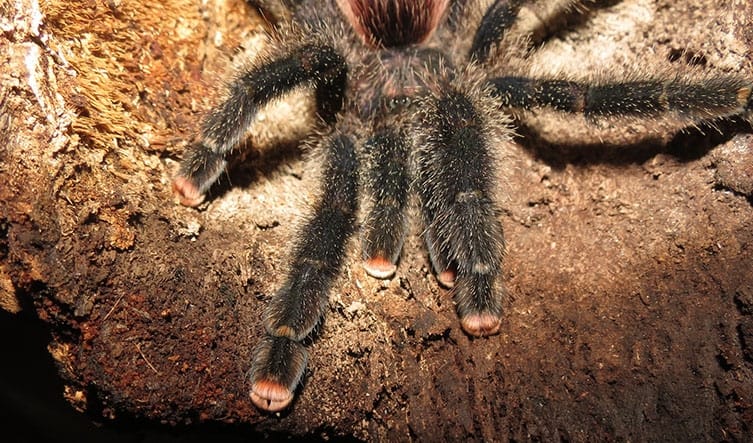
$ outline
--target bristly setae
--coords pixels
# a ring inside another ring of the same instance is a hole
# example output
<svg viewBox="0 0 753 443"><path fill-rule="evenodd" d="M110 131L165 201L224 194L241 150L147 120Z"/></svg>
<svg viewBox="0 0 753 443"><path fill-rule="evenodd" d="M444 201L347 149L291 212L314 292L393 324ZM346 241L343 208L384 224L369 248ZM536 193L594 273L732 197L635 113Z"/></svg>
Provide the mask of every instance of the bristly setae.
<svg viewBox="0 0 753 443"><path fill-rule="evenodd" d="M320 323L327 305L329 290L343 263L346 243L358 226L357 213L362 214L360 228L365 271L376 278L387 279L395 273L407 228L406 212L411 195L418 198L426 246L438 283L452 290L462 328L473 337L499 333L503 305L502 262L504 247L501 217L495 198L500 146L509 143L512 125L541 110L580 116L589 120L652 119L673 122L677 128L735 115L751 118L751 79L705 72L604 78L586 73L580 78L534 75L528 60L542 28L551 26L554 18L598 5L599 0L560 0L554 1L496 0L461 1L437 0L257 1L259 7L280 16L267 49L230 82L226 97L204 120L199 140L187 150L173 186L182 204L196 207L226 166L226 155L240 142L259 108L301 86L313 89L318 117L315 147L322 162L320 192L295 241L285 283L267 305L264 323L266 335L255 350L251 371L251 399L260 408L273 411L288 407L304 372L308 353L302 343Z"/></svg>

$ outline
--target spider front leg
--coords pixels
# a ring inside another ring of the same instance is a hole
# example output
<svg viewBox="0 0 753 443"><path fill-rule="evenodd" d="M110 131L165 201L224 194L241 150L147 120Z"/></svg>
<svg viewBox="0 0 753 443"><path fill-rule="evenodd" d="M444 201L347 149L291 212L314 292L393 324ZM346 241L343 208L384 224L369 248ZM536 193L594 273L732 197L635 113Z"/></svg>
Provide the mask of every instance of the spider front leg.
<svg viewBox="0 0 753 443"><path fill-rule="evenodd" d="M494 132L505 127L506 122L490 122L486 116L492 116L490 98L454 90L450 90L427 100L420 115L420 135L417 140L416 165L416 185L426 226L425 238L432 262L440 282L453 288L453 294L463 329L472 336L496 335L501 323L502 305L501 264L504 248L503 233L494 197L494 189L497 185L494 152L500 140Z"/></svg>
<svg viewBox="0 0 753 443"><path fill-rule="evenodd" d="M227 98L207 115L203 123L199 142L189 148L180 165L179 171L173 182L173 190L178 195L181 205L196 206L202 202L206 192L224 170L226 163L225 156L242 138L260 107L299 86L312 85L316 88L317 110L323 121L331 123L341 107L346 75L345 59L332 47L323 43L313 43L289 48L276 48L283 50L283 56L270 60L264 60L243 72L230 83Z"/></svg>
<svg viewBox="0 0 753 443"><path fill-rule="evenodd" d="M251 370L251 399L259 408L275 411L285 408L293 399L293 393L303 374L307 358L305 348L300 342L308 337L323 317L328 301L328 294L332 282L339 272L345 252L345 245L355 228L358 193L358 176L359 164L352 140L338 131L322 142L324 165L321 180L321 196L313 209L313 213L303 227L294 248L286 282L270 301L265 311L264 324L267 335L256 348Z"/></svg>
<svg viewBox="0 0 753 443"><path fill-rule="evenodd" d="M362 229L362 245L365 269L370 276L383 279L391 277L396 272L396 265L404 240L406 228L406 219L405 212L408 201L409 187L408 143L404 131L385 128L377 131L364 143L366 177L364 187L369 199L369 203Z"/></svg>

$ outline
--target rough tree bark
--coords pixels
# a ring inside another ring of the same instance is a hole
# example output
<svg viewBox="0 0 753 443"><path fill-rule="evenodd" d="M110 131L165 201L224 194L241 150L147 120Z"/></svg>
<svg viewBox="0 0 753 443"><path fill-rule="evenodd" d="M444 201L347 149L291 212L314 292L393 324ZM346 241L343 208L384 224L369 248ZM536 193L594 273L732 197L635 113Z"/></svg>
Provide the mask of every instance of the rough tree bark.
<svg viewBox="0 0 753 443"><path fill-rule="evenodd" d="M4 0L0 7L0 307L13 312L26 305L54 329L50 346L72 406L108 420L127 416L173 424L204 422L246 423L255 430L307 435L430 440L438 438L485 440L750 440L753 417L753 137L740 121L678 135L654 129L648 138L631 140L646 127L617 128L616 144L549 142L563 127L542 125L542 139L523 140L506 165L509 193L502 205L509 250L505 264L509 296L501 335L472 341L460 331L450 298L432 279L417 231L408 239L397 277L383 283L366 277L353 252L331 299L331 310L314 347L306 384L292 410L276 415L260 414L248 400L249 353L261 334L260 315L265 300L280 284L290 235L304 204L294 191L312 188L312 178L294 141L305 134L306 96L296 96L262 113L251 132L249 148L235 161L225 185L198 211L173 204L169 181L186 142L191 140L224 75L245 56L252 56L264 42L264 21L241 0L139 2L123 1ZM671 65L752 74L753 6L745 0L623 0L556 35L539 57L564 69Z"/></svg>

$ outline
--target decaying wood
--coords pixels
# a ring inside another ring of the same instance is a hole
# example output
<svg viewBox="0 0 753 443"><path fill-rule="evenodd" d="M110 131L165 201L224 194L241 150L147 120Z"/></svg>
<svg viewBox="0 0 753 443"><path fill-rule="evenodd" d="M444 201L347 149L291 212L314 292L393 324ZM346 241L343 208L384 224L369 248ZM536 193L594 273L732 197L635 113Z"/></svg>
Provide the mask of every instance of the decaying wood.
<svg viewBox="0 0 753 443"><path fill-rule="evenodd" d="M501 335L476 341L461 333L450 298L432 279L417 230L408 240L397 277L383 283L366 277L354 251L333 294L328 318L312 349L311 369L293 409L281 415L263 415L250 404L246 376L264 302L280 286L290 234L307 199L296 192L315 187L293 141L305 134L306 96L296 96L262 113L251 132L248 149L235 160L227 181L199 211L174 205L169 187L174 168L227 72L263 46L266 23L242 0L138 2L114 1L5 0L0 6L0 308L14 312L26 305L54 329L51 347L72 406L114 421L123 415L168 423L225 422L300 435L348 435L364 439L504 439L747 440L753 423L753 139L744 125L721 123L721 134L708 127L672 138L662 134L632 146L557 146L538 140L522 146L509 160L509 195L503 203L509 252L505 262L509 296ZM751 74L753 7L744 0L624 0L555 38L540 54L555 63L577 60L574 69L597 68L607 60L618 67L646 63L702 63L700 68Z"/></svg>

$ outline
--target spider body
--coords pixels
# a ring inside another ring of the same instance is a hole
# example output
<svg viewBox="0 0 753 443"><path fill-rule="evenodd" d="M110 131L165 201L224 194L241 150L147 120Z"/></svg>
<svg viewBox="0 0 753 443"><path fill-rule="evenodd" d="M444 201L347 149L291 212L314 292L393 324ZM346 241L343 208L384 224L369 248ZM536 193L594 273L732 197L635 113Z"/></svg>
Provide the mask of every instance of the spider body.
<svg viewBox="0 0 753 443"><path fill-rule="evenodd" d="M320 0L308 2L258 2L260 7L277 13L281 22L268 51L231 81L226 99L206 116L199 141L188 149L173 187L184 205L196 206L225 167L225 155L238 143L260 107L301 86L313 89L320 129L314 144L322 164L320 191L294 245L286 282L266 306L264 325L267 334L255 350L251 373L251 399L261 409L280 410L289 405L306 366L307 352L302 342L311 335L325 313L330 285L340 271L349 237L360 231L364 268L373 277L390 278L395 272L406 233L409 201L415 195L424 227L423 236L438 283L451 288L462 327L471 336L487 336L499 332L504 291L501 276L504 242L497 193L500 146L511 141L513 119L524 121L529 112L543 109L595 119L643 118L671 120L681 126L732 115L750 115L752 82L743 78L713 75L633 76L620 80L585 75L578 79L530 75L526 59L527 45L560 15L599 1L553 1L498 0L494 1Z"/></svg>

